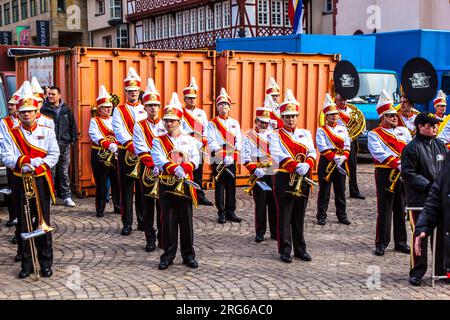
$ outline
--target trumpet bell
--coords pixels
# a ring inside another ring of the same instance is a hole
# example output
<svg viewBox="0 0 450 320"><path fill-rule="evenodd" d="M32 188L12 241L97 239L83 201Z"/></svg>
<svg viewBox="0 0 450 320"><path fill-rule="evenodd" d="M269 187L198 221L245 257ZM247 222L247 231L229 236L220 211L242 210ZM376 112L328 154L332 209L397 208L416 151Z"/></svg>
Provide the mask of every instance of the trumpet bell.
<svg viewBox="0 0 450 320"><path fill-rule="evenodd" d="M186 198L191 199L188 195L185 194L184 181L186 179L180 179L180 180L174 190L175 191L166 191L166 193L169 193L174 195L178 197L182 197Z"/></svg>
<svg viewBox="0 0 450 320"><path fill-rule="evenodd" d="M139 164L140 164L138 161L134 167L133 171L129 174L128 175L129 177L139 179Z"/></svg>

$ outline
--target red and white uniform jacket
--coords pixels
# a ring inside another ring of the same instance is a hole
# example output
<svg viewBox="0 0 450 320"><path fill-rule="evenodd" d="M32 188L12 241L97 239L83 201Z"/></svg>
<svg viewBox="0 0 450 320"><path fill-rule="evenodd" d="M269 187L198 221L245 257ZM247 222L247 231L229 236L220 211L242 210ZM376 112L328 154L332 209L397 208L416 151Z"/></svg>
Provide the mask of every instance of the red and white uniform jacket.
<svg viewBox="0 0 450 320"><path fill-rule="evenodd" d="M38 113L36 117L36 120L38 124L49 127L54 130L55 128L55 124L52 118L48 116L41 113Z"/></svg>
<svg viewBox="0 0 450 320"><path fill-rule="evenodd" d="M273 130L278 129L283 127L283 125L284 125L280 115L279 106L276 106L278 107L272 109L270 116L271 117L270 124L270 125Z"/></svg>
<svg viewBox="0 0 450 320"><path fill-rule="evenodd" d="M237 161L239 153L241 149L242 143L242 138L241 133L240 126L238 121L229 117L223 118L225 117L218 116L210 121L208 124L207 134L208 140L208 146L210 151L215 153L215 159L211 159L215 162L218 157L224 159L226 155L233 156L235 161ZM230 152L234 149L234 152Z"/></svg>
<svg viewBox="0 0 450 320"><path fill-rule="evenodd" d="M153 167L153 161L151 155L151 150L153 145L153 141L155 137L163 135L167 133L164 127L163 121L159 118L154 121L147 119L141 121L137 123L134 127L133 139L135 148L135 152L145 166Z"/></svg>
<svg viewBox="0 0 450 320"><path fill-rule="evenodd" d="M112 120L112 124L114 132L118 142L122 145L118 148L125 149L134 154L135 153L133 141L133 137L134 127L135 123L147 118L147 114L143 106L138 102L131 104L128 101L125 105L121 105L114 109Z"/></svg>
<svg viewBox="0 0 450 320"><path fill-rule="evenodd" d="M368 149L374 159L376 169L377 168L388 168L397 169L399 164L400 157L403 149L412 139L411 135L408 129L406 127L386 128L381 126L371 130L368 134Z"/></svg>
<svg viewBox="0 0 450 320"><path fill-rule="evenodd" d="M107 149L112 142L107 140L116 140L114 133L112 126L112 117L105 117L97 116L90 119L89 134L92 141L92 148L97 149ZM116 141L115 143L119 145Z"/></svg>
<svg viewBox="0 0 450 320"><path fill-rule="evenodd" d="M10 134L4 136L3 142L1 146L2 160L6 167L11 168L15 176L21 176L21 169L26 164L31 164L31 159L41 157L45 163L38 167L35 172L36 176L45 176L49 186L53 202L55 201L54 194L53 182L50 169L56 165L58 161L60 153L54 130L48 127L36 124L28 129L22 124L10 130Z"/></svg>
<svg viewBox="0 0 450 320"><path fill-rule="evenodd" d="M11 129L19 125L21 123L20 122L19 118L11 115L9 115L0 120L0 139L3 139L4 135Z"/></svg>
<svg viewBox="0 0 450 320"><path fill-rule="evenodd" d="M242 144L241 157L241 162L249 171L251 174L256 169L261 162L268 161L272 161L270 154L269 144L268 140L270 135L273 131L269 129L261 131L255 128L251 130L244 136Z"/></svg>
<svg viewBox="0 0 450 320"><path fill-rule="evenodd" d="M278 171L291 173L295 171L297 165L302 162L308 163L312 169L314 168L317 156L317 154L310 131L305 129L300 129L296 128L293 130L283 128L275 132L272 132L269 136L269 143L270 153L274 161L278 166Z"/></svg>
<svg viewBox="0 0 450 320"><path fill-rule="evenodd" d="M202 147L207 145L207 136L208 122L206 114L204 110L198 108L190 109L185 107L183 110L183 117L181 123L181 129L183 133L190 135L196 138L197 142L197 148L200 150Z"/></svg>
<svg viewBox="0 0 450 320"><path fill-rule="evenodd" d="M344 155L348 160L350 151L350 147L351 143L346 127L342 125L337 125L333 127L326 125L317 129L316 138L316 142L317 148L321 155L325 157L328 161L332 161L336 155Z"/></svg>
<svg viewBox="0 0 450 320"><path fill-rule="evenodd" d="M418 114L413 113L412 111L409 116L405 116L399 112L398 115L398 127L406 127L409 131L411 136L414 136L416 131L416 128L414 124L414 121L417 115Z"/></svg>

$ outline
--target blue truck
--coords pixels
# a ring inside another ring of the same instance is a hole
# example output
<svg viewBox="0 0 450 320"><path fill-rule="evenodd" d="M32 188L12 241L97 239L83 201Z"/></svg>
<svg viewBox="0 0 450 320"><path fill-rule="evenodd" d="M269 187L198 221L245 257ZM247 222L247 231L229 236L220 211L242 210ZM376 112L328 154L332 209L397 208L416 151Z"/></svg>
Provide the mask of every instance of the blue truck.
<svg viewBox="0 0 450 320"><path fill-rule="evenodd" d="M218 39L216 43L216 51L228 50L251 51L267 51L297 53L341 54L341 60L348 60L357 68L360 78L360 89L356 97L349 102L358 107L363 113L366 119L366 129L358 139L359 148L361 153L368 153L367 144L367 135L368 131L378 126L379 120L376 111L376 106L381 89L386 89L393 97L395 102L399 103L399 78L396 72L387 68L377 68L375 65L376 42L377 38L373 36L343 36L321 35L303 35L298 35L267 37L224 39Z"/></svg>

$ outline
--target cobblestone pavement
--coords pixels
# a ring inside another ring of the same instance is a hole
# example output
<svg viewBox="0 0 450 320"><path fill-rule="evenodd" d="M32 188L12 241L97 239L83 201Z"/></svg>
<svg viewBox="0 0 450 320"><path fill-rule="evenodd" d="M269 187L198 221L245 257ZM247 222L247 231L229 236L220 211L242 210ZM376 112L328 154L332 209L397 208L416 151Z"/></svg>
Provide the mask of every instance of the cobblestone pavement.
<svg viewBox="0 0 450 320"><path fill-rule="evenodd" d="M9 243L14 230L4 226L7 216L5 209L0 215L0 299L247 299L450 299L450 285L440 282L432 289L429 272L424 278L425 282L420 288L410 286L408 281L409 255L393 252L393 243L387 248L385 256L377 257L373 255L376 212L376 199L372 164L367 163L359 166L359 184L363 193L367 196L366 200L347 199L348 215L353 224L347 226L338 224L334 212L334 204L330 204L327 225L319 226L316 222L316 191L309 202L305 224L305 235L308 251L312 257L312 262L304 262L296 259L290 264L285 264L278 258L276 241L267 238L260 244L254 242L253 200L239 188L237 214L245 220L241 223L218 224L215 208L202 206L194 212L195 247L199 264L199 269L191 269L183 265L179 252L172 266L163 271L157 269L161 249L151 253L144 252L145 242L143 232L135 231L128 237L120 236L121 224L119 215L110 213L101 218L95 217L94 199L76 199L77 207L67 208L59 205L52 208L52 223L54 227L54 276L35 282L30 278L23 280L17 278L20 268L20 263L14 263L15 247ZM207 191L208 198L213 200L213 191ZM113 207L107 207L107 212L111 212Z"/></svg>

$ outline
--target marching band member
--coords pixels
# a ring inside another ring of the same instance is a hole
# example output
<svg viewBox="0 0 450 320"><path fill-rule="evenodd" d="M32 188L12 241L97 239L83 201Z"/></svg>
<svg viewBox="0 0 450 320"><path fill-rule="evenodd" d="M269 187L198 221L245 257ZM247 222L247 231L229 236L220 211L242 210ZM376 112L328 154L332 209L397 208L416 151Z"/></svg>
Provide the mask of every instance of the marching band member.
<svg viewBox="0 0 450 320"><path fill-rule="evenodd" d="M159 200L153 197L149 194L157 182L159 171L158 167L154 165L151 155L151 151L154 138L158 136L166 134L163 121L159 118L159 113L161 104L159 92L156 90L153 79L149 77L147 87L142 97L144 108L147 113L147 118L138 122L134 127L133 139L135 147L135 151L138 156L142 164L139 176L140 176L144 196L143 203L143 224L146 243L145 251L150 252L155 250L156 233L154 229L155 211L156 204L156 216L158 244L161 246L161 233L160 212L161 212Z"/></svg>
<svg viewBox="0 0 450 320"><path fill-rule="evenodd" d="M360 199L364 200L365 196L360 192L357 181L357 155L359 149L357 139L351 141L350 154L348 158L349 178L349 190L350 198ZM345 99L337 92L336 94L335 101L337 108L339 112L339 116L338 125L342 125L346 127L348 131L350 130L349 126L351 117L350 114L352 110L347 104L347 100Z"/></svg>
<svg viewBox="0 0 450 320"><path fill-rule="evenodd" d="M91 162L91 166L93 171L96 188L96 198L95 202L96 208L96 217L103 217L106 203L107 191L107 179L110 179L114 208L114 212L120 213L120 191L118 183L117 170L117 162L114 156L118 149L118 144L113 131L112 124L112 119L111 115L113 106L110 95L102 84L99 91L99 94L96 100L98 116L90 119L89 134L92 141Z"/></svg>
<svg viewBox="0 0 450 320"><path fill-rule="evenodd" d="M196 83L195 77L192 77L190 85L183 90L185 106L183 110L183 118L181 124L183 132L196 138L197 142L197 147L201 155L201 162L198 168L194 172L194 182L202 186L203 165L204 159L202 155L207 145L207 132L208 120L205 111L196 107L196 102L198 90L198 87ZM199 205L213 206L213 203L207 199L203 190L198 190L198 201Z"/></svg>
<svg viewBox="0 0 450 320"><path fill-rule="evenodd" d="M244 138L242 144L241 161L253 176L257 179L252 187L252 192L255 205L255 230L256 234L255 239L256 242L263 242L266 229L267 214L269 219L269 227L272 240L276 238L277 233L276 216L276 208L274 196L272 190L263 190L255 183L258 181L263 182L272 189L272 160L270 154L268 142L268 137L272 130L268 128L271 120L271 109L266 107L268 98L271 96L266 96L266 100L265 107L261 107L256 109L255 129L250 130Z"/></svg>
<svg viewBox="0 0 450 320"><path fill-rule="evenodd" d="M317 219L319 225L325 225L327 216L326 213L330 198L331 184L333 184L335 199L336 213L339 223L349 225L350 221L348 220L346 210L345 185L346 175L341 172L340 169L348 171L342 167L343 163L346 167L350 152L350 140L346 127L342 125L338 125L339 112L337 109L336 104L332 101L331 97L327 92L323 109L326 121L326 125L317 129L316 140L317 148L321 155L318 167L319 189L317 204Z"/></svg>
<svg viewBox="0 0 450 320"><path fill-rule="evenodd" d="M186 183L192 181L194 170L198 167L200 158L198 149L193 147L196 143L196 138L182 134L180 127L183 110L177 94L173 93L170 103L165 107L163 119L167 134L154 138L151 153L155 166L162 172L160 177L159 196L161 208L162 244L164 252L161 256L158 269L163 270L173 263L177 249L178 237L178 226L180 230L180 241L183 263L192 268L198 267L193 246L193 223L192 219L193 209L193 203L197 208L197 196L194 188Z"/></svg>
<svg viewBox="0 0 450 320"><path fill-rule="evenodd" d="M18 110L21 124L10 130L10 135L5 135L2 145L2 160L7 167L13 170L13 192L15 196L15 209L18 215L18 220L21 230L27 230L24 207L25 202L23 174L30 172L34 173L37 189L32 190L38 194L44 221L50 226L50 199L55 203L54 191L50 168L56 165L59 157L59 150L54 130L36 123L37 110L37 102L33 97L30 84L27 80L22 87L18 104ZM52 238L51 233L49 232L44 235L34 238L37 249L39 262L42 276L49 277L53 274L51 269L53 261ZM28 240L23 242L22 264L19 278L25 278L29 276L33 268L30 244ZM36 203L36 196L30 200L31 214L37 216ZM34 228L42 221L35 219Z"/></svg>
<svg viewBox="0 0 450 320"><path fill-rule="evenodd" d="M271 120L270 124L273 130L274 129L283 128L283 122L280 116L279 106L280 98L280 88L273 77L270 77L269 81L269 85L267 89L266 90L266 96L270 95L273 101L273 102L270 107L272 109L271 116Z"/></svg>
<svg viewBox="0 0 450 320"><path fill-rule="evenodd" d="M444 120L446 109L447 104L446 100L446 96L444 92L441 90L439 90L436 97L433 101L433 103L436 113L435 111L436 118L442 121ZM440 121L438 124L440 125Z"/></svg>
<svg viewBox="0 0 450 320"><path fill-rule="evenodd" d="M407 94L402 94L400 101L400 105L398 110L397 118L398 116L398 127L405 127L409 130L411 137L414 137L416 130L414 123L414 121L416 117L419 112L415 109L413 108L414 104L413 103L406 95Z"/></svg>
<svg viewBox="0 0 450 320"><path fill-rule="evenodd" d="M408 129L405 127L398 126L398 117L397 112L393 106L393 102L389 97L386 91L383 89L377 104L377 112L380 119L380 126L369 132L368 137L368 146L375 163L375 175L377 195L377 214L376 237L375 244L376 246L375 255L380 256L384 255L385 249L388 245L390 241L391 229L391 221L393 218L394 230L394 237L395 245L394 250L409 254L411 248L406 244L407 240L404 211L404 189L402 181L400 179L400 156L404 148L412 139Z"/></svg>
<svg viewBox="0 0 450 320"><path fill-rule="evenodd" d="M36 77L32 77L31 84L32 89L34 97L38 102L38 108L36 120L39 124L49 127L53 129L55 128L55 124L52 118L48 116L41 113L40 110L42 108L44 100L44 96L45 94Z"/></svg>
<svg viewBox="0 0 450 320"><path fill-rule="evenodd" d="M144 108L139 102L140 85L141 79L134 68L130 67L127 77L124 81L125 89L126 103L115 108L112 119L112 125L117 141L120 143L119 148L118 162L119 166L119 179L121 199L120 200L123 227L120 235L128 236L132 231L133 213L133 187L135 187L135 206L138 226L138 230L143 230L142 194L139 181L134 177L130 176L131 173L136 171L139 161L135 154L135 149L133 141L133 132L135 123L148 118Z"/></svg>
<svg viewBox="0 0 450 320"><path fill-rule="evenodd" d="M241 223L242 219L235 214L236 204L236 163L241 146L241 134L239 122L229 116L231 104L231 99L224 88L222 88L220 94L216 99L216 105L218 112L218 116L212 119L208 124L207 135L208 133L208 146L211 152L211 158L213 170L213 175L215 178L215 203L218 210L218 223L223 224L228 220Z"/></svg>
<svg viewBox="0 0 450 320"><path fill-rule="evenodd" d="M311 261L311 257L306 250L306 245L304 237L304 220L308 199L310 186L304 181L310 174L315 165L316 157L316 152L310 131L296 128L298 118L300 105L295 99L290 89L288 89L286 95L286 101L281 104L280 108L280 112L284 125L278 132L271 133L269 137L270 151L274 161L279 167L275 176L274 185L274 191L278 212L277 220L278 222L278 248L281 260L287 263L292 263L291 251L293 246L294 252L294 256L304 261Z"/></svg>

